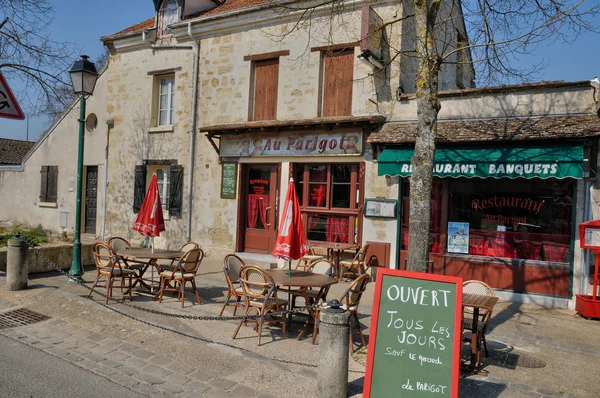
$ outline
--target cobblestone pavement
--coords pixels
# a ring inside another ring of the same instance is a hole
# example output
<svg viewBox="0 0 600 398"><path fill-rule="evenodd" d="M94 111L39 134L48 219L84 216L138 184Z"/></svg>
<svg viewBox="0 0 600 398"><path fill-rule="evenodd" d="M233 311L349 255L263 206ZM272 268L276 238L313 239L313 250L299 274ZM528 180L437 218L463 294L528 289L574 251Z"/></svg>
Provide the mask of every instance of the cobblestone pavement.
<svg viewBox="0 0 600 398"><path fill-rule="evenodd" d="M196 397L200 396L213 397L245 397L268 398L274 395L258 392L219 375L197 370L188 364L174 361L152 350L125 342L110 335L100 333L59 320L52 319L40 323L8 329L0 330L1 334L65 360L142 394L154 397ZM7 306L7 302L0 302L0 314Z"/></svg>
<svg viewBox="0 0 600 398"><path fill-rule="evenodd" d="M4 274L0 272L0 313L12 308L24 307L51 316L50 320L31 325L1 330L1 334L44 351L147 396L205 397L315 397L316 355L318 346L313 346L308 338L298 342L292 332L287 339L281 339L277 328L270 329L267 343L257 348L256 333L248 328L242 328L238 339L232 340L231 335L238 322L203 322L159 316L133 310L117 304L111 307L133 314L145 323L132 320L100 306L96 296L94 301L85 299L86 292L78 286L66 284L62 276L41 276L30 281L30 290L10 293L3 288ZM600 323L574 318L572 311L502 302L497 307L488 338L490 348L529 355L546 363L544 368L503 367L485 359L484 372L461 379L460 397L468 398L525 397L596 397L597 376L592 365L600 353ZM159 305L147 296L137 296L133 304L181 315L213 316L220 311L225 287L220 261L213 266L207 261L198 280L203 304L187 302L183 310L174 297ZM350 368L350 396L361 397L364 367L351 359ZM364 333L368 339L372 297L370 289L359 309ZM332 296L337 296L346 285L334 285Z"/></svg>

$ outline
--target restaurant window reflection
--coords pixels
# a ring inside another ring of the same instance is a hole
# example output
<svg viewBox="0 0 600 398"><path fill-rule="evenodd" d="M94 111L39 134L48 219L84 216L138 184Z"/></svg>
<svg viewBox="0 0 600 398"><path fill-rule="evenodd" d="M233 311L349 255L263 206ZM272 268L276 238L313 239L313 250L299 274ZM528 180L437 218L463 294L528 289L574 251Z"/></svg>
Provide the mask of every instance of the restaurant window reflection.
<svg viewBox="0 0 600 398"><path fill-rule="evenodd" d="M569 261L572 221L572 183L568 181L506 181L487 181L483 184L478 181L468 181L453 182L450 186L449 221L469 223L469 254L492 257L548 261L565 263Z"/></svg>
<svg viewBox="0 0 600 398"><path fill-rule="evenodd" d="M441 234L441 219L442 181L435 179L432 186L432 191L430 205L430 227L429 248L429 252L437 254L441 252L441 244L440 240ZM403 199L401 211L402 243L402 250L408 250L409 240L410 193L410 183L408 179L403 179L402 186L402 195Z"/></svg>

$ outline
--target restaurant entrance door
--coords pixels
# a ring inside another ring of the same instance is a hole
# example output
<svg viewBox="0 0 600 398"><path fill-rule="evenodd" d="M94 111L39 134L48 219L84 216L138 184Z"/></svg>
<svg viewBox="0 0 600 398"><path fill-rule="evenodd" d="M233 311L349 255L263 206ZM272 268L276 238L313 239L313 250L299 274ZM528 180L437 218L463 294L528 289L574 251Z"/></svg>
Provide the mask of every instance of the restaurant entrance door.
<svg viewBox="0 0 600 398"><path fill-rule="evenodd" d="M243 251L254 253L269 253L273 251L277 236L277 224L279 184L278 165L246 165L244 171L243 188L242 197L244 202L241 208L240 220L243 227Z"/></svg>

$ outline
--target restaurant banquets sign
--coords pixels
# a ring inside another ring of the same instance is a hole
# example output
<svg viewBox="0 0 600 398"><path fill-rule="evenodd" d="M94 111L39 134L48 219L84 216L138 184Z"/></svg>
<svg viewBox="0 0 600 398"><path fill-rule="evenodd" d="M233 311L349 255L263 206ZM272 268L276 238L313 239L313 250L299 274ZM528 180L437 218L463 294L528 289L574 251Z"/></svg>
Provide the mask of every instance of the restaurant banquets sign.
<svg viewBox="0 0 600 398"><path fill-rule="evenodd" d="M255 157L278 156L320 156L343 155L362 155L363 146L362 132L353 132L318 134L307 132L297 132L285 134L257 134L225 135L221 137L220 146L220 157Z"/></svg>

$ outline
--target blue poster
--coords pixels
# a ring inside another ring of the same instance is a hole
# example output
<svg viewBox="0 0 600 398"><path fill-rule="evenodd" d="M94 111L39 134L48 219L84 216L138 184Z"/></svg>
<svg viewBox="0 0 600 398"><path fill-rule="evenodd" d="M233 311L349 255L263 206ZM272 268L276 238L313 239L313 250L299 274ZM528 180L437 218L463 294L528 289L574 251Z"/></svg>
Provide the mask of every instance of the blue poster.
<svg viewBox="0 0 600 398"><path fill-rule="evenodd" d="M450 253L460 253L469 254L469 223L453 222L448 222L448 246L447 251Z"/></svg>

